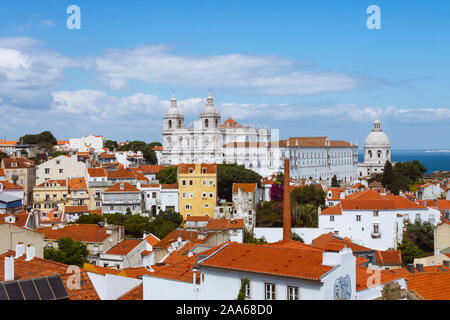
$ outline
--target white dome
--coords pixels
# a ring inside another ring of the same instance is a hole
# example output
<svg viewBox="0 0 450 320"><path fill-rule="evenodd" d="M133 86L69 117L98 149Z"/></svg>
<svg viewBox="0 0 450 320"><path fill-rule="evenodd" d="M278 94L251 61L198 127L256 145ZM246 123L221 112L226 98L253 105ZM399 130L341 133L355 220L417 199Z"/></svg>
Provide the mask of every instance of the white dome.
<svg viewBox="0 0 450 320"><path fill-rule="evenodd" d="M374 123L374 128L370 134L366 138L364 146L367 148L368 147L376 146L377 147L390 147L391 145L390 141L386 134L382 131L381 126L381 122L377 119Z"/></svg>

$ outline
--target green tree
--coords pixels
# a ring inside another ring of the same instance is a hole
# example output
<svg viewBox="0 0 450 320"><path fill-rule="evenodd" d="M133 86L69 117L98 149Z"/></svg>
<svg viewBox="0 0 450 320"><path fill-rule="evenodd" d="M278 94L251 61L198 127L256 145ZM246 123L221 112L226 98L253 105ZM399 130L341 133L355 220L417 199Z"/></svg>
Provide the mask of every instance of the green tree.
<svg viewBox="0 0 450 320"><path fill-rule="evenodd" d="M427 221L425 222L415 221L415 224L408 224L406 231L406 238L419 248L421 250L427 253L432 253L434 250L434 225Z"/></svg>
<svg viewBox="0 0 450 320"><path fill-rule="evenodd" d="M7 158L8 156L8 154L2 151L0 151L0 165L1 163L3 158Z"/></svg>
<svg viewBox="0 0 450 320"><path fill-rule="evenodd" d="M50 247L44 247L44 258L69 265L76 265L83 268L83 264L87 262L87 257L89 253L86 245L80 242L75 241L70 238L62 238L57 241L58 245L58 249Z"/></svg>
<svg viewBox="0 0 450 320"><path fill-rule="evenodd" d="M395 175L391 162L387 161L385 164L381 182L384 187L386 188L391 185L394 181Z"/></svg>
<svg viewBox="0 0 450 320"><path fill-rule="evenodd" d="M160 184L172 184L177 182L177 167L173 166L175 167L169 167L161 170L157 173L156 178L159 180Z"/></svg>
<svg viewBox="0 0 450 320"><path fill-rule="evenodd" d="M149 232L151 228L149 219L140 215L136 214L137 215L133 215L127 216L125 220L123 225L125 229L126 234L133 236L135 238L142 238L144 232Z"/></svg>
<svg viewBox="0 0 450 320"><path fill-rule="evenodd" d="M257 173L240 165L234 164L217 164L217 169L218 198L225 199L230 202L232 201L232 189L233 183L257 183L258 187L262 186L261 185L261 181L262 177Z"/></svg>
<svg viewBox="0 0 450 320"><path fill-rule="evenodd" d="M326 195L322 188L318 189L312 184L307 186L294 189L291 193L291 200L297 203L302 204L312 204L317 207L319 206L324 207L325 205L325 201Z"/></svg>
<svg viewBox="0 0 450 320"><path fill-rule="evenodd" d="M293 223L294 227L314 228L318 228L318 207L311 203L303 204L294 203L291 207L292 209L292 216L294 220Z"/></svg>
<svg viewBox="0 0 450 320"><path fill-rule="evenodd" d="M258 204L256 210L256 227L281 227L282 223L283 203L279 202L269 201L271 202L265 202L262 204Z"/></svg>
<svg viewBox="0 0 450 320"><path fill-rule="evenodd" d="M172 222L178 227L179 226L183 223L183 216L179 213L172 210L168 210L166 211L160 211L160 213L158 215L159 218L162 219Z"/></svg>
<svg viewBox="0 0 450 320"><path fill-rule="evenodd" d="M337 179L337 177L335 174L332 178L331 185L331 187L338 187L336 188L340 187L340 185Z"/></svg>
<svg viewBox="0 0 450 320"><path fill-rule="evenodd" d="M149 227L149 231L156 236L161 239L163 238L178 227L177 224L171 221L163 219L164 218L157 217L151 222Z"/></svg>
<svg viewBox="0 0 450 320"><path fill-rule="evenodd" d="M415 258L421 258L425 256L425 252L420 249L420 248L410 241L404 239L400 248L401 251L402 261L404 265L413 263Z"/></svg>
<svg viewBox="0 0 450 320"><path fill-rule="evenodd" d="M300 243L304 243L304 241L297 233L293 232L291 236L291 239L297 241L302 242Z"/></svg>
<svg viewBox="0 0 450 320"><path fill-rule="evenodd" d="M97 224L100 222L104 221L104 215L103 217L100 215L88 214L90 215L82 215L74 222L72 224ZM72 223L68 223L70 224Z"/></svg>
<svg viewBox="0 0 450 320"><path fill-rule="evenodd" d="M409 189L409 184L410 180L407 177L395 172L393 182L389 185L386 187L395 195L399 195L400 191L408 191Z"/></svg>
<svg viewBox="0 0 450 320"><path fill-rule="evenodd" d="M68 155L69 153L70 152L60 151L54 151L51 153L51 157L55 158L62 155Z"/></svg>
<svg viewBox="0 0 450 320"><path fill-rule="evenodd" d="M104 147L110 150L111 151L115 149L118 149L118 145L117 141L111 140L106 140L105 145L104 143Z"/></svg>
<svg viewBox="0 0 450 320"><path fill-rule="evenodd" d="M245 300L246 296L246 288L249 286L250 282L248 278L244 278L241 282L241 287L238 294L237 300Z"/></svg>
<svg viewBox="0 0 450 320"><path fill-rule="evenodd" d="M267 244L265 237L257 238L255 238L253 233L254 232L248 231L244 229L244 237L243 242L246 243L261 245L262 244Z"/></svg>
<svg viewBox="0 0 450 320"><path fill-rule="evenodd" d="M23 136L19 139L23 144L27 144L38 145L39 143L46 142L52 145L53 146L57 144L57 140L56 139L50 131L44 131L38 134L28 134Z"/></svg>

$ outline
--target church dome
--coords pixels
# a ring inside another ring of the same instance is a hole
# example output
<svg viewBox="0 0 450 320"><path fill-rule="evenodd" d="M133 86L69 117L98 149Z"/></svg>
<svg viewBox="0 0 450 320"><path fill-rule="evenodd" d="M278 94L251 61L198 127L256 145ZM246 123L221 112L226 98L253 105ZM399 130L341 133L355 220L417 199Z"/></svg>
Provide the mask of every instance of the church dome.
<svg viewBox="0 0 450 320"><path fill-rule="evenodd" d="M382 131L381 127L381 123L378 119L374 123L374 127L372 131L367 137L364 145L366 148L369 147L390 147L391 145L390 141L386 134Z"/></svg>

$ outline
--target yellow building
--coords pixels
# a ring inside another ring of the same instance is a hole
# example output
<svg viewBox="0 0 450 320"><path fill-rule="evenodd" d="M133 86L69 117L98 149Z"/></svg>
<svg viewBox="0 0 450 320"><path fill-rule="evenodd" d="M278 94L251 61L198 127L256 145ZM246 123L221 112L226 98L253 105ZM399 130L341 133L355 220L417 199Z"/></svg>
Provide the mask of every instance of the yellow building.
<svg viewBox="0 0 450 320"><path fill-rule="evenodd" d="M59 207L59 210L64 211L64 207L67 202L69 191L67 180L50 180L40 184L33 189L33 205L35 210L54 209Z"/></svg>
<svg viewBox="0 0 450 320"><path fill-rule="evenodd" d="M213 212L217 202L217 166L214 164L179 164L178 169L179 199L179 210L185 220L187 216L208 216L213 217Z"/></svg>

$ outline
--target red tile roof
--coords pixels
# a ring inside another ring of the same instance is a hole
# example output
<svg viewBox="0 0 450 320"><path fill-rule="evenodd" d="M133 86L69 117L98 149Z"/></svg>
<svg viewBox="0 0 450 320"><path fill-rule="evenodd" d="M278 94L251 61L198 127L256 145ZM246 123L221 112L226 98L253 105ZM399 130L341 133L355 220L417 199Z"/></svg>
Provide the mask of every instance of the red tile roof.
<svg viewBox="0 0 450 320"><path fill-rule="evenodd" d="M233 188L232 192L238 192L239 189L242 189L243 192L255 192L257 185L256 183L233 183Z"/></svg>
<svg viewBox="0 0 450 320"><path fill-rule="evenodd" d="M64 207L64 211L66 214L69 213L89 213L89 210L87 205L81 205L79 206L66 206Z"/></svg>
<svg viewBox="0 0 450 320"><path fill-rule="evenodd" d="M351 248L353 252L360 252L375 251L370 248L364 247L353 242L349 239L341 238L337 236L330 232L331 233L323 234L316 238L312 241L314 247L322 249L326 251L334 251L338 252L345 247Z"/></svg>
<svg viewBox="0 0 450 320"><path fill-rule="evenodd" d="M183 241L189 240L192 241L197 241L199 233L197 231L175 230L174 230L171 232L157 243L153 246L156 248L162 248L166 249L170 246L171 242L176 241L179 236Z"/></svg>
<svg viewBox="0 0 450 320"><path fill-rule="evenodd" d="M0 224L4 223L8 223L9 222L5 222L5 219L10 216L14 216L15 218L15 222L13 223L12 224L19 227L25 227L27 222L30 215L24 210L19 212L10 214L1 214L0 217Z"/></svg>
<svg viewBox="0 0 450 320"><path fill-rule="evenodd" d="M357 264L356 269L356 291L360 291L363 290L368 289L368 284L371 284L369 280L369 283L368 283L369 277L373 276L374 272L375 272L373 268L372 271L367 268L369 267L363 267ZM393 274L388 271L390 270L380 270L380 283L378 284L385 284L392 281L403 278L403 276L398 274Z"/></svg>
<svg viewBox="0 0 450 320"><path fill-rule="evenodd" d="M99 157L100 159L109 158L115 159L116 158L114 154L102 153L98 155L100 156Z"/></svg>
<svg viewBox="0 0 450 320"><path fill-rule="evenodd" d="M417 293L426 300L450 300L450 273L420 273L422 274L417 274L411 277L407 282L408 289L413 291Z"/></svg>
<svg viewBox="0 0 450 320"><path fill-rule="evenodd" d="M163 147L161 146L155 146L157 147L153 147L152 150L157 151L163 151Z"/></svg>
<svg viewBox="0 0 450 320"><path fill-rule="evenodd" d="M324 250L311 246L313 245L305 244L303 243L298 241L292 240L282 240L280 241L266 244L266 246L271 246L281 248L300 249L314 250L322 252Z"/></svg>
<svg viewBox="0 0 450 320"><path fill-rule="evenodd" d="M10 158L3 158L2 161L4 165L4 168L9 169L19 169L35 167L35 165L34 161L24 158L8 157Z"/></svg>
<svg viewBox="0 0 450 320"><path fill-rule="evenodd" d="M151 246L155 246L160 240L159 238L152 234L150 234L146 236L145 239Z"/></svg>
<svg viewBox="0 0 450 320"><path fill-rule="evenodd" d="M90 177L106 177L107 175L107 173L105 169L103 168L88 168L88 173Z"/></svg>
<svg viewBox="0 0 450 320"><path fill-rule="evenodd" d="M49 240L57 240L62 238L69 237L73 239L74 241L89 242L93 243L98 242L102 242L110 236L110 235L106 233L106 227L100 227L96 224L73 224L67 225L64 228L53 230L52 227L40 228L33 230L38 233L44 234L44 239Z"/></svg>
<svg viewBox="0 0 450 320"><path fill-rule="evenodd" d="M119 168L118 170L108 171L107 172L107 177L110 179L132 179L136 178L136 175L132 170L128 169Z"/></svg>
<svg viewBox="0 0 450 320"><path fill-rule="evenodd" d="M237 243L230 243L205 260L199 263L200 266L264 274L269 275L280 276L312 280L319 280L334 267L322 265L322 252L317 250L282 248L274 246L245 244Z"/></svg>
<svg viewBox="0 0 450 320"><path fill-rule="evenodd" d="M207 224L206 229L211 230L220 230L239 229L243 229L243 219L209 219Z"/></svg>
<svg viewBox="0 0 450 320"><path fill-rule="evenodd" d="M165 166L159 165L141 165L140 167L139 165L139 170L144 174L155 174L159 172L161 170L166 168Z"/></svg>
<svg viewBox="0 0 450 320"><path fill-rule="evenodd" d="M1 183L3 186L3 190L24 190L24 188L19 185L16 185L7 181L0 181L0 185Z"/></svg>
<svg viewBox="0 0 450 320"><path fill-rule="evenodd" d="M124 192L140 192L140 190L134 186L127 182L118 182L103 192L105 193Z"/></svg>
<svg viewBox="0 0 450 320"><path fill-rule="evenodd" d="M39 187L47 187L47 184L49 184L48 188L49 187L50 188L54 187L54 184L57 184L57 187L66 187L67 185L67 180L62 179L58 180L49 180L42 183L36 186Z"/></svg>
<svg viewBox="0 0 450 320"><path fill-rule="evenodd" d="M198 255L194 255L180 261L155 270L155 271L149 274L149 276L185 282L192 283L194 274L192 269L198 259ZM199 283L199 275L197 272L196 280L197 279L196 283Z"/></svg>
<svg viewBox="0 0 450 320"><path fill-rule="evenodd" d="M178 167L178 173L181 174L189 174L189 168L191 168L195 169L195 164L179 164ZM201 170L204 168L206 168L207 175L208 174L212 174L217 172L217 165L215 164L206 164L202 163L200 166ZM198 173L198 172L194 174L200 174L203 172Z"/></svg>
<svg viewBox="0 0 450 320"><path fill-rule="evenodd" d="M178 189L179 187L178 182L177 182L173 184L162 184L161 187L163 189Z"/></svg>
<svg viewBox="0 0 450 320"><path fill-rule="evenodd" d="M106 252L106 254L117 255L126 255L132 251L134 249L140 244L141 244L142 240L132 239L125 239L116 245Z"/></svg>
<svg viewBox="0 0 450 320"><path fill-rule="evenodd" d="M74 178L68 180L69 189L70 191L75 190L87 190L86 180L83 178Z"/></svg>
<svg viewBox="0 0 450 320"><path fill-rule="evenodd" d="M402 265L402 261L401 252L400 250L392 250L382 251L376 250L375 253L376 260L379 265Z"/></svg>
<svg viewBox="0 0 450 320"><path fill-rule="evenodd" d="M241 128L243 127L234 120L230 118L228 118L221 126L221 128Z"/></svg>
<svg viewBox="0 0 450 320"><path fill-rule="evenodd" d="M143 300L143 284L141 284L139 285L125 294L119 298L117 299L120 300Z"/></svg>
<svg viewBox="0 0 450 320"><path fill-rule="evenodd" d="M29 261L26 261L26 256L22 254L22 256L14 260L14 280L20 280L37 278L59 274L66 289L70 300L100 300L96 291L85 270L81 269L80 289L72 288L68 286L69 281L69 277L73 275L73 273L67 273L69 266L61 263L36 257ZM4 279L4 258L8 255L14 255L15 251L8 251L0 255L0 278Z"/></svg>

